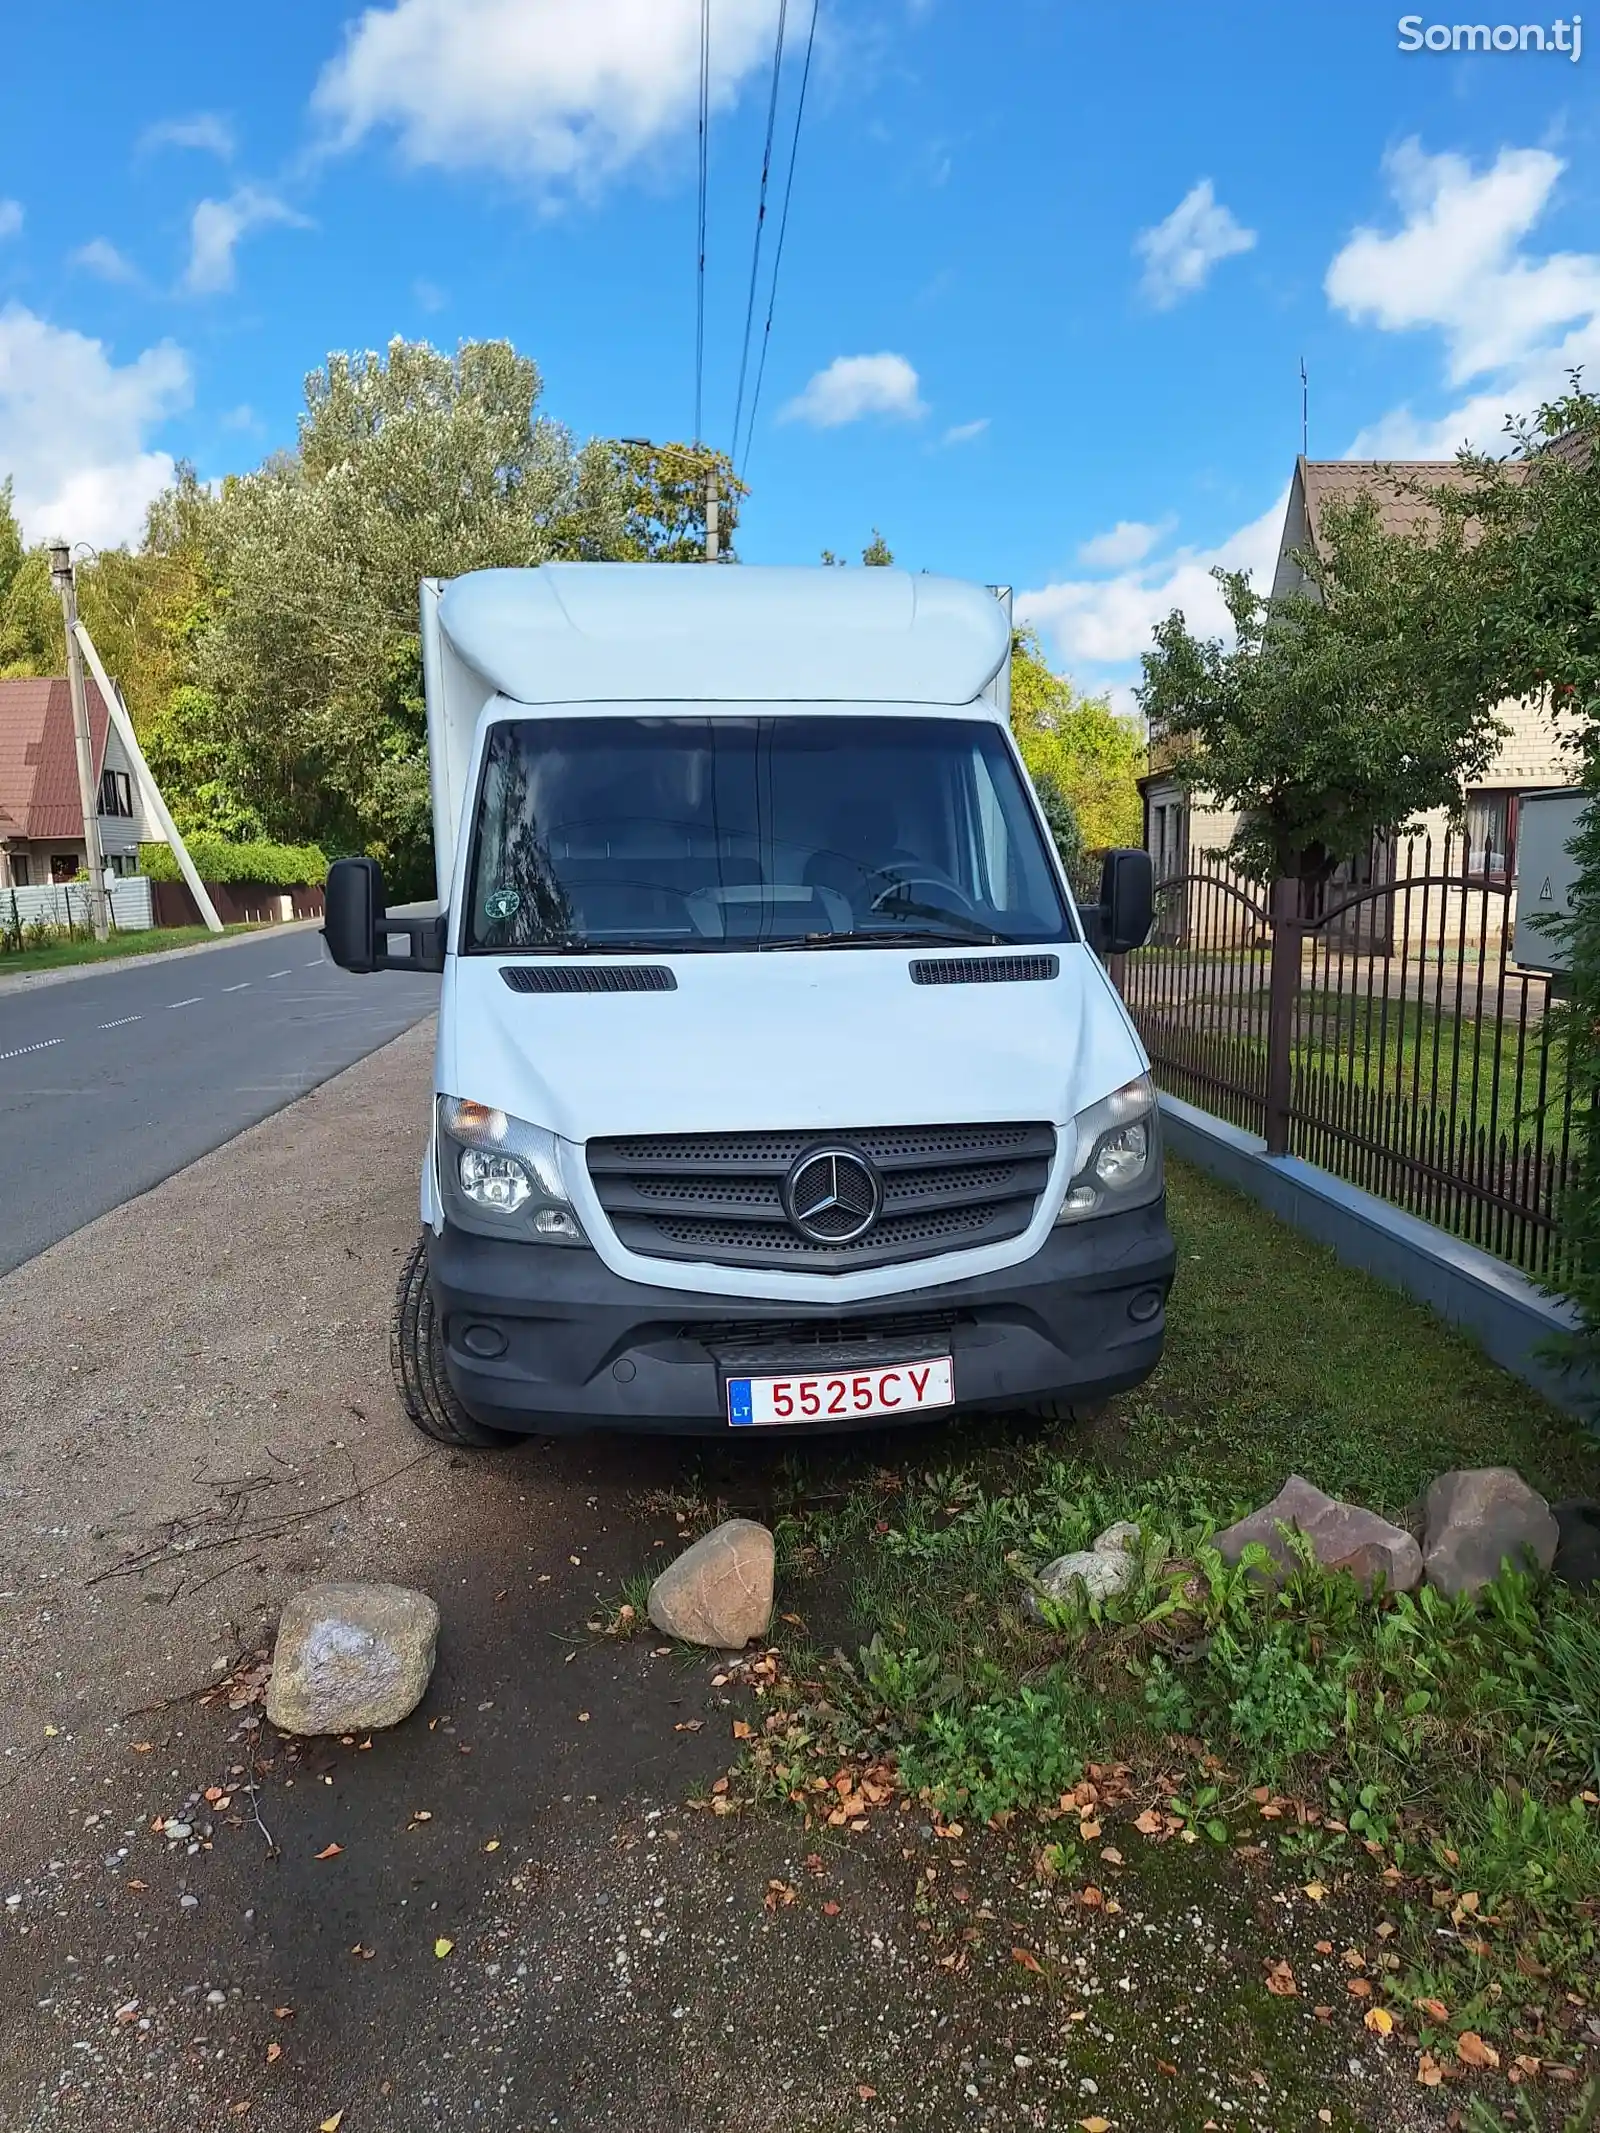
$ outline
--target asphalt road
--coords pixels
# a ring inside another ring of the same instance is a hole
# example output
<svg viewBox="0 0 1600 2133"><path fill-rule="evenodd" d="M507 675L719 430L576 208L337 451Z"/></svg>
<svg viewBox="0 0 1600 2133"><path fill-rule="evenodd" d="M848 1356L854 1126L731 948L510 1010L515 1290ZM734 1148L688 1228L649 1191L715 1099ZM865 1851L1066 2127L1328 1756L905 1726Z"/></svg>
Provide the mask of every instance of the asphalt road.
<svg viewBox="0 0 1600 2133"><path fill-rule="evenodd" d="M368 1054L435 1010L438 978L405 972L354 978L332 966L317 930L269 931L198 955L136 959L64 983L0 993L0 1275L177 1171Z"/></svg>

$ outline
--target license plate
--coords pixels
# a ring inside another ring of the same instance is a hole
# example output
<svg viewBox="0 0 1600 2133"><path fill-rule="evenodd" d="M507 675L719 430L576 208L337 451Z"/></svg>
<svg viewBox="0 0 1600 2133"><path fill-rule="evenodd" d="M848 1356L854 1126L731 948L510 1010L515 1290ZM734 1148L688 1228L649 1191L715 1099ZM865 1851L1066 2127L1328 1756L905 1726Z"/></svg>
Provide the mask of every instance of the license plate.
<svg viewBox="0 0 1600 2133"><path fill-rule="evenodd" d="M728 1418L731 1427L802 1425L899 1414L954 1405L952 1359L948 1357L855 1371L807 1373L730 1379L727 1384Z"/></svg>

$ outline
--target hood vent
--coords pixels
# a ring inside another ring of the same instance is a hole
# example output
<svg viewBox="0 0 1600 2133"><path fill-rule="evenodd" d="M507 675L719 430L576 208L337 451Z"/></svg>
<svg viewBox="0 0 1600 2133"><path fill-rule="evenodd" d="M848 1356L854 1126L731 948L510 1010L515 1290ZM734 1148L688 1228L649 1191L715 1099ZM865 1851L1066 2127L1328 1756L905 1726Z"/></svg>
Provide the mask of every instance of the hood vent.
<svg viewBox="0 0 1600 2133"><path fill-rule="evenodd" d="M510 989L521 994L556 994L644 992L668 992L677 989L675 974L668 966L610 965L519 965L501 966L501 976Z"/></svg>
<svg viewBox="0 0 1600 2133"><path fill-rule="evenodd" d="M931 985L1049 981L1059 976L1059 957L1051 953L982 958L918 959L910 963L910 974L914 984Z"/></svg>

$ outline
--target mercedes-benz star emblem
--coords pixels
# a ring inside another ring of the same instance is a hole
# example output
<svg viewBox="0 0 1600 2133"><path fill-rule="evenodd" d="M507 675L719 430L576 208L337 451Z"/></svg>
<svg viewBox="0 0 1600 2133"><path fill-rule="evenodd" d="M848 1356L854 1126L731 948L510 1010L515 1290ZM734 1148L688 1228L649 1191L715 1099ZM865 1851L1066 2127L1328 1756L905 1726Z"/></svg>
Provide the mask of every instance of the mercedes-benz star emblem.
<svg viewBox="0 0 1600 2133"><path fill-rule="evenodd" d="M793 1228L809 1240L820 1244L841 1245L859 1240L871 1229L881 1213L883 1198L882 1182L873 1166L857 1152L843 1148L823 1148L805 1155L790 1172L783 1189L784 1205Z"/></svg>

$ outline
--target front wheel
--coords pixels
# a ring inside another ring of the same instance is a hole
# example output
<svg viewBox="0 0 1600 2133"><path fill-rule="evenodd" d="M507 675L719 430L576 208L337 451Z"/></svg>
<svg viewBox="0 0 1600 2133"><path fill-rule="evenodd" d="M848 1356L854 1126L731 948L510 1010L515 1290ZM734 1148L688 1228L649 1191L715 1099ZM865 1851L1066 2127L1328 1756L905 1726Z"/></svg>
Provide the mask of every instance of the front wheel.
<svg viewBox="0 0 1600 2133"><path fill-rule="evenodd" d="M478 1423L464 1408L450 1385L445 1367L443 1338L428 1282L427 1240L424 1234L413 1247L402 1268L397 1287L390 1339L390 1360L396 1387L409 1420L427 1437L454 1448L489 1448L511 1444L513 1436Z"/></svg>

